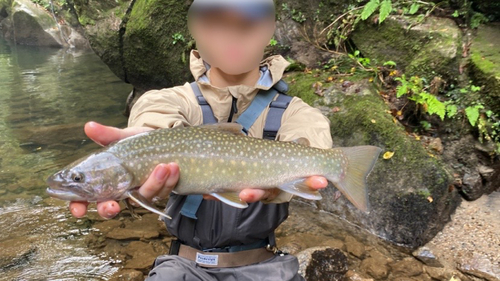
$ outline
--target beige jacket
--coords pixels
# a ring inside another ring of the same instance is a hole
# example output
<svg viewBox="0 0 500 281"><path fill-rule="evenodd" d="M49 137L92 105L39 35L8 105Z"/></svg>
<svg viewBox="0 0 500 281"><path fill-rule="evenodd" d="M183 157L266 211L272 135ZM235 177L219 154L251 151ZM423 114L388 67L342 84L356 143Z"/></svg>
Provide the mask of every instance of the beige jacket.
<svg viewBox="0 0 500 281"><path fill-rule="evenodd" d="M186 83L182 86L165 89L150 91L141 96L131 110L128 126L133 127L170 128L181 126L197 126L203 124L203 118L202 111L192 90L190 84ZM326 149L332 147L332 139L330 133L330 124L328 119L317 109L310 106L298 98L294 98L283 115L281 128L278 132L277 141L292 141L302 137L309 140L311 146ZM190 64L191 72L198 83L203 95L211 107L216 118L221 122L227 122L231 111L233 95L237 100L238 113L233 117L234 121L246 110L260 89L266 90L270 88L257 84L254 88L243 85L222 88L218 88L200 80L202 76L211 76L198 52L194 51L191 54ZM273 56L263 60L262 65L268 66L274 85L282 78L288 63L282 56ZM265 110L249 130L249 136L262 138L268 110ZM272 203L285 202L291 200L291 195L282 192Z"/></svg>

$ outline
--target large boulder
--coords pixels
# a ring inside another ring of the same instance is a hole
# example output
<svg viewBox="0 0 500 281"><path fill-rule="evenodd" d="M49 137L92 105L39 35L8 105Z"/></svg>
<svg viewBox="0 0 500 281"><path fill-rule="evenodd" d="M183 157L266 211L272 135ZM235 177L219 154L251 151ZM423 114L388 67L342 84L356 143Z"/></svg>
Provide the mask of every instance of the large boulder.
<svg viewBox="0 0 500 281"><path fill-rule="evenodd" d="M333 188L327 188L323 193L323 199L316 205L322 210L333 213L372 232L378 236L397 244L412 248L420 246L431 240L445 225L460 201L460 195L451 186L453 180L444 163L434 156L429 154L421 143L408 135L403 127L388 112L388 107L376 92L366 82L350 83L336 84L324 89L324 98L315 102L331 120L331 131L335 146L376 145L388 153L385 158L381 156L367 182L372 211L368 214L358 211L342 197L337 201L338 195ZM290 94L301 95L296 89L302 89L298 78Z"/></svg>
<svg viewBox="0 0 500 281"><path fill-rule="evenodd" d="M88 48L88 43L81 33L78 27L71 26L72 16L69 12L67 15L68 21L49 12L43 7L28 0L4 0L0 2L0 24L2 32L5 38L21 45L46 46L49 47L63 47Z"/></svg>
<svg viewBox="0 0 500 281"><path fill-rule="evenodd" d="M500 44L500 24L492 24L490 25L485 25L478 28L476 37L473 40L471 47L471 73L475 81L475 84L486 87L483 92L485 101L492 110L499 114L500 114L500 53L498 47Z"/></svg>
<svg viewBox="0 0 500 281"><path fill-rule="evenodd" d="M187 12L189 5L189 1L160 0L148 1L144 0L130 1L93 1L75 0L74 6L81 24L85 30L93 49L118 77L124 81L130 83L141 92L147 90L168 87L185 82L191 79L188 67L190 40L187 28Z"/></svg>
<svg viewBox="0 0 500 281"><path fill-rule="evenodd" d="M418 19L406 16L391 16L381 24L370 21L362 21L353 33L352 38L355 45L365 57L373 59L378 66L387 61L393 61L397 63L398 67L411 75L417 75L431 79L435 76L454 79L458 76L459 64L461 57L462 35L461 31L453 20L445 18L429 17L422 23L418 23Z"/></svg>

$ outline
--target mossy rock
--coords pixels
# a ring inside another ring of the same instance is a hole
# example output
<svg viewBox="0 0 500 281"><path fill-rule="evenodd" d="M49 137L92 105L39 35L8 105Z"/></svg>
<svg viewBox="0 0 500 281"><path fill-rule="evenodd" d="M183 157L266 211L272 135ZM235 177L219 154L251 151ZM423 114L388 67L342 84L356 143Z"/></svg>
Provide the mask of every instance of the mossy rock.
<svg viewBox="0 0 500 281"><path fill-rule="evenodd" d="M367 81L350 83L347 88L335 83L325 90L325 96L313 103L321 108L331 121L331 132L335 146L343 146L374 145L380 147L386 152L394 152L394 156L386 160L381 156L368 180L368 185L371 208L370 214L364 214L357 210L343 198L336 202L334 188L327 188L322 194L324 198L319 202L318 207L323 210L334 213L351 222L361 226L375 234L396 244L412 248L423 245L432 239L444 226L460 201L460 195L455 191L450 191L449 187L453 181L444 164L425 150L421 143L408 136L404 128L388 112L388 107ZM288 79L293 79L297 74L291 74ZM300 84L302 80L296 79L296 84ZM301 85L291 85L291 89ZM311 87L309 92L315 91Z"/></svg>
<svg viewBox="0 0 500 281"><path fill-rule="evenodd" d="M189 68L189 45L190 37L187 27L187 13L189 6L185 1L165 0L136 0L128 19L123 37L123 60L127 81L140 88L160 88L172 86L183 83L191 79ZM174 40L174 35L181 36L185 40Z"/></svg>
<svg viewBox="0 0 500 281"><path fill-rule="evenodd" d="M471 73L476 85L484 86L485 88L483 92L484 100L492 110L499 114L500 114L500 50L498 46L500 46L500 24L485 25L478 28L476 37L475 37L471 46Z"/></svg>
<svg viewBox="0 0 500 281"><path fill-rule="evenodd" d="M376 64L382 64L387 61L397 62L398 68L403 69L410 75L416 75L430 79L436 76L453 79L458 76L460 58L461 38L461 31L452 19L432 17L427 18L423 23L418 23L417 18L397 16L391 16L381 24L374 24L370 20L361 22L352 35L352 40L363 56L374 60Z"/></svg>

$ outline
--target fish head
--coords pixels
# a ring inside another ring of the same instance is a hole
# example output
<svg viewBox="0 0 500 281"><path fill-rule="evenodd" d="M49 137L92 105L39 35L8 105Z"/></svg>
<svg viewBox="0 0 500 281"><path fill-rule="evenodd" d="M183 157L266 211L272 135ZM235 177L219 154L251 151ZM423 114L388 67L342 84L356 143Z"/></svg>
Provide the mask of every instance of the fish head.
<svg viewBox="0 0 500 281"><path fill-rule="evenodd" d="M47 193L52 197L64 200L75 201L84 201L93 202L123 199L123 194L128 190L132 188L133 180L133 176L125 167L121 159L108 152L100 152L79 160L69 165L62 170L50 176L47 180L48 187Z"/></svg>

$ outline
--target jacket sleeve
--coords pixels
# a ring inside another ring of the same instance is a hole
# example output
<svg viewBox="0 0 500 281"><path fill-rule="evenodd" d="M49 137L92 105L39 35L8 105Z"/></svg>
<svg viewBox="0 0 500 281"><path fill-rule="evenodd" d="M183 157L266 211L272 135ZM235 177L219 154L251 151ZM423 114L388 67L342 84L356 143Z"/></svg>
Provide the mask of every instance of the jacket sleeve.
<svg viewBox="0 0 500 281"><path fill-rule="evenodd" d="M330 121L322 114L320 110L312 107L307 104L299 98L294 98L285 112L282 118L282 124L278 133L277 140L282 141L293 141L299 138L304 138L308 140L311 147L326 149L332 148L333 143L330 131ZM288 202L292 199L293 195L286 192L281 192L278 196L272 200L264 200L263 203L283 203Z"/></svg>
<svg viewBox="0 0 500 281"><path fill-rule="evenodd" d="M140 97L132 108L128 123L128 127L149 127L154 129L163 128L171 128L181 126L196 126L202 124L202 117L201 110L191 89L188 83L183 86L166 89L149 91Z"/></svg>

